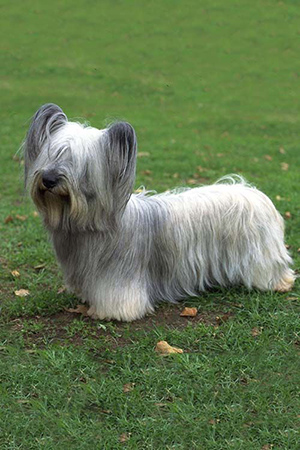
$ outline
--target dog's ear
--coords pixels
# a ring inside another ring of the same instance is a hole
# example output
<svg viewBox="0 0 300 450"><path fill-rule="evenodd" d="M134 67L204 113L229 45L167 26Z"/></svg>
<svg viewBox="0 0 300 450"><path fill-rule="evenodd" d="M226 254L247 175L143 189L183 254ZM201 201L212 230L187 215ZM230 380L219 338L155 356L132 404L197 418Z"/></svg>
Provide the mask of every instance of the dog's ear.
<svg viewBox="0 0 300 450"><path fill-rule="evenodd" d="M135 178L137 144L135 131L132 126L126 122L117 122L108 127L108 147L107 152L108 172L108 176L113 194L114 200L114 207L121 211L129 199L133 189Z"/></svg>
<svg viewBox="0 0 300 450"><path fill-rule="evenodd" d="M37 111L32 120L25 142L25 158L29 158L30 162L31 161L35 160L38 155L40 151L42 146L52 133L57 130L67 122L67 117L59 106L50 103L44 105Z"/></svg>

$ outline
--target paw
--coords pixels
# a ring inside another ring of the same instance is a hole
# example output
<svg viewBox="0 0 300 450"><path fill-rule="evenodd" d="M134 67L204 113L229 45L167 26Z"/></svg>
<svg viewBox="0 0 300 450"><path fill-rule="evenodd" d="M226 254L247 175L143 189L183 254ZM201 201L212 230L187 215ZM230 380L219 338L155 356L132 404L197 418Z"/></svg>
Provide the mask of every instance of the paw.
<svg viewBox="0 0 300 450"><path fill-rule="evenodd" d="M88 310L87 313L90 318L96 320L102 320L107 319L105 315L98 315L100 314L96 312L96 310L95 306L91 306Z"/></svg>
<svg viewBox="0 0 300 450"><path fill-rule="evenodd" d="M295 279L293 275L288 275L282 279L276 286L274 290L278 292L283 292L281 293L287 292L291 290L294 284L294 281Z"/></svg>

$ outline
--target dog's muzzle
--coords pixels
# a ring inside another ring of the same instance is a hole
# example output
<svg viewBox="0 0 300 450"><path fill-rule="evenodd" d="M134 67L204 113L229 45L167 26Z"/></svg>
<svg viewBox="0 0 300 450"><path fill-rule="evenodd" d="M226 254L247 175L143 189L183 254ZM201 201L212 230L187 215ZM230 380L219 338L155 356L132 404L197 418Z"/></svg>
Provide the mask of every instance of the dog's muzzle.
<svg viewBox="0 0 300 450"><path fill-rule="evenodd" d="M44 171L42 175L42 182L44 186L47 189L51 189L58 185L59 180L59 176L56 174L58 173L53 170L46 170L48 171Z"/></svg>

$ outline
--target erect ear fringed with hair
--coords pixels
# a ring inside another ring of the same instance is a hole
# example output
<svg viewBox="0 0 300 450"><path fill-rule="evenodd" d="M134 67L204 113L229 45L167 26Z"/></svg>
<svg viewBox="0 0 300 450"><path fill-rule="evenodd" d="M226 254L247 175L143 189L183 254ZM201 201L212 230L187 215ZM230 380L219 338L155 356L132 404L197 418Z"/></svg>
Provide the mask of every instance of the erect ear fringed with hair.
<svg viewBox="0 0 300 450"><path fill-rule="evenodd" d="M108 181L114 197L114 207L120 210L125 206L132 192L134 186L136 165L137 143L135 131L129 123L125 122L116 122L108 127L107 163L108 167Z"/></svg>
<svg viewBox="0 0 300 450"><path fill-rule="evenodd" d="M26 155L30 160L34 160L38 155L40 151L41 147L50 136L54 132L57 130L67 122L67 117L59 106L50 103L44 105L37 111L32 120L31 125L27 134L25 145L25 149Z"/></svg>

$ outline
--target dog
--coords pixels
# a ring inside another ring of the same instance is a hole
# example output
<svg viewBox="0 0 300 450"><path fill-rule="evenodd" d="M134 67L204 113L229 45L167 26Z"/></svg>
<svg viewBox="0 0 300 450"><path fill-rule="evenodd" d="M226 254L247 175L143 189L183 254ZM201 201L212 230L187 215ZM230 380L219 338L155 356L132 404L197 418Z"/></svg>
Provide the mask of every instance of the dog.
<svg viewBox="0 0 300 450"><path fill-rule="evenodd" d="M247 184L243 178L229 176L212 185L151 195L147 192L133 193L135 178L137 147L136 135L132 126L125 122L115 122L103 130L69 121L61 108L53 104L46 104L35 113L24 143L25 182L50 234L57 258L62 268L67 288L89 304L88 314L93 318L132 321L153 312L158 301L176 302L189 296L198 296L201 291L218 286L244 285L248 288L285 292L291 289L296 275L290 267L292 260L284 244L284 221L269 198L257 189Z"/></svg>

